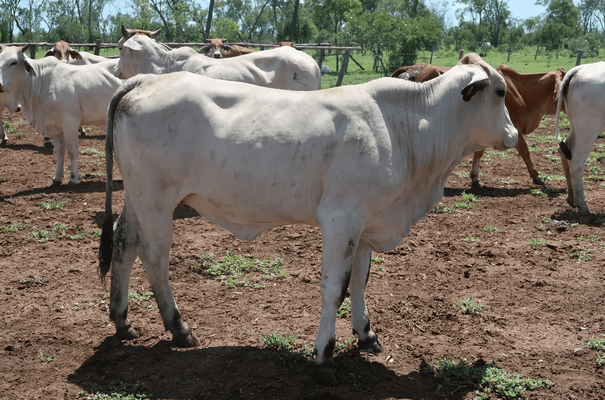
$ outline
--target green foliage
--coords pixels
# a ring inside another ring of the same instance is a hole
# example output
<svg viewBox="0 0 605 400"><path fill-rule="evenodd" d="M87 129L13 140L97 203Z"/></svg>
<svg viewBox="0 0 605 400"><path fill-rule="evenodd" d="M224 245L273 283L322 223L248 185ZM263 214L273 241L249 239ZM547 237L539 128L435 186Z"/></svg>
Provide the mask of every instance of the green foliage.
<svg viewBox="0 0 605 400"><path fill-rule="evenodd" d="M152 305L148 302L154 295L155 294L151 291L147 292L136 293L138 292L129 291L128 293L128 297L130 301L138 302L140 304L146 308L150 310L156 309L154 308L156 307Z"/></svg>
<svg viewBox="0 0 605 400"><path fill-rule="evenodd" d="M500 232L501 230L497 228L492 226L486 225L483 229L484 231L489 232Z"/></svg>
<svg viewBox="0 0 605 400"><path fill-rule="evenodd" d="M455 301L454 304L460 307L464 315L465 314L469 314L473 316L474 316L478 313L484 312L483 311L483 305L477 304L474 303L472 297L468 297L470 298L466 298L462 301Z"/></svg>
<svg viewBox="0 0 605 400"><path fill-rule="evenodd" d="M87 396L87 400L140 400L154 397L152 393L147 394L148 389L145 384L138 384L130 385L123 383L112 381L110 387L102 391L108 393L102 393L99 391L91 396Z"/></svg>
<svg viewBox="0 0 605 400"><path fill-rule="evenodd" d="M351 300L348 296L347 298L345 298L343 302L339 308L337 312L338 317L343 318L350 314L352 310L351 304Z"/></svg>
<svg viewBox="0 0 605 400"><path fill-rule="evenodd" d="M66 200L58 200L54 198L44 202L39 203L40 207L45 210L52 210L60 208L62 208L69 202Z"/></svg>
<svg viewBox="0 0 605 400"><path fill-rule="evenodd" d="M532 246L542 246L546 244L546 241L542 239L538 239L534 237L527 242Z"/></svg>
<svg viewBox="0 0 605 400"><path fill-rule="evenodd" d="M104 151L100 151L94 148L88 148L80 151L81 154L90 155L96 155L100 157L105 157L105 153Z"/></svg>
<svg viewBox="0 0 605 400"><path fill-rule="evenodd" d="M278 350L282 349L285 350L290 350L291 346L297 339L296 335L287 333L281 333L280 334L278 330L267 334L259 334L260 339L269 347Z"/></svg>
<svg viewBox="0 0 605 400"><path fill-rule="evenodd" d="M593 258L589 255L592 251L593 250L582 247L579 247L577 250L571 253L571 257L577 259L579 263L585 261L589 261Z"/></svg>
<svg viewBox="0 0 605 400"><path fill-rule="evenodd" d="M101 233L100 231L90 230L84 230L80 231L77 226L70 227L66 224L53 224L50 229L41 229L35 226L32 228L32 232L28 235L21 236L24 238L37 241L42 243L52 241L59 239L81 240L85 238L90 238L92 239L100 237ZM75 233L71 234L67 231L75 231Z"/></svg>
<svg viewBox="0 0 605 400"><path fill-rule="evenodd" d="M232 288L236 286L244 286L256 288L262 288L265 286L260 283L260 279L266 279L279 278L284 276L288 273L281 271L282 258L278 258L273 260L261 259L254 256L242 256L234 255L229 252L223 257L223 260L216 260L213 255L202 254L202 262L191 268L195 272L207 274L218 280L228 288Z"/></svg>
<svg viewBox="0 0 605 400"><path fill-rule="evenodd" d="M498 367L495 362L489 364L481 363L477 363L474 365L469 365L466 359L462 358L459 362L448 360L435 360L431 368L437 377L444 379L449 385L471 387L475 388L475 400L486 400L490 399L492 394L500 398L513 399L522 399L527 390L535 390L541 388L550 388L554 385L553 381L527 378L522 378L521 375L510 373Z"/></svg>
<svg viewBox="0 0 605 400"><path fill-rule="evenodd" d="M38 354L38 358L40 361L41 362L47 363L51 362L55 360L52 356L44 356L41 350L40 352L39 350Z"/></svg>
<svg viewBox="0 0 605 400"><path fill-rule="evenodd" d="M0 226L0 230L7 232L14 232L25 229L30 226L30 225L19 223L13 223L15 224L1 225Z"/></svg>
<svg viewBox="0 0 605 400"><path fill-rule="evenodd" d="M468 236L461 240L464 240L462 241L473 242L477 242L481 241L477 238L470 236Z"/></svg>

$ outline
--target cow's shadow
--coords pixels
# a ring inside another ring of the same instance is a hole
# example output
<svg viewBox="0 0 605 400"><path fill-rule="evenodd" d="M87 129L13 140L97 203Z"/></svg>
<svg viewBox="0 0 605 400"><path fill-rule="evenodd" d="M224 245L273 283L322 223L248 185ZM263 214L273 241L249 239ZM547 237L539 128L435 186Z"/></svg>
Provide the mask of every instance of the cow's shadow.
<svg viewBox="0 0 605 400"><path fill-rule="evenodd" d="M480 188L469 187L467 188L445 188L444 193L444 197L449 197L460 196L465 193L469 193L484 197L514 197L525 194L532 194L536 190L549 197L556 197L566 193L565 189L558 189L547 187L521 188L503 188L484 186Z"/></svg>
<svg viewBox="0 0 605 400"><path fill-rule="evenodd" d="M26 196L33 196L47 194L72 193L88 193L105 192L106 185L104 180L97 180L93 181L82 181L75 187L69 187L65 184L35 188L21 191L13 194L2 197L4 200ZM113 180L113 190L118 191L123 190L123 182L120 180Z"/></svg>
<svg viewBox="0 0 605 400"><path fill-rule="evenodd" d="M17 151L24 150L28 150L37 152L41 154L48 155L53 155L54 149L51 147L46 147L42 145L39 146L31 144L12 144L10 141L8 144L0 145L1 148L4 148Z"/></svg>
<svg viewBox="0 0 605 400"><path fill-rule="evenodd" d="M334 387L324 387L315 382L313 376L314 366L309 357L292 351L266 349L249 346L222 346L177 350L170 347L170 342L162 341L151 347L122 343L115 335L107 338L95 349L95 353L67 377L67 381L77 385L87 392L110 395L121 391L125 394L145 394L154 398L187 399L235 399L242 398L307 400L314 399L348 399L355 400L397 398L420 398L428 400L448 398L460 400L472 391L472 387L452 388L432 373L423 361L416 371L400 376L380 363L364 358L357 349L352 349L334 358L339 384Z"/></svg>

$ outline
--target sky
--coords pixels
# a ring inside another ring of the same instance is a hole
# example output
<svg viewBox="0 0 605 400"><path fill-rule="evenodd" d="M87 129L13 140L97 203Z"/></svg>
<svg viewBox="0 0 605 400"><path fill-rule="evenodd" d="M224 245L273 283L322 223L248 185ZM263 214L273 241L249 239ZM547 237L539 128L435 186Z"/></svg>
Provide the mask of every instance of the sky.
<svg viewBox="0 0 605 400"><path fill-rule="evenodd" d="M524 20L532 17L536 17L546 12L546 7L534 5L535 0L508 0L508 7L511 12L512 17L517 19ZM457 20L455 16L455 9L460 5L455 5L453 0L447 0L450 4L450 11L448 15L451 19L450 24L451 25L457 24Z"/></svg>

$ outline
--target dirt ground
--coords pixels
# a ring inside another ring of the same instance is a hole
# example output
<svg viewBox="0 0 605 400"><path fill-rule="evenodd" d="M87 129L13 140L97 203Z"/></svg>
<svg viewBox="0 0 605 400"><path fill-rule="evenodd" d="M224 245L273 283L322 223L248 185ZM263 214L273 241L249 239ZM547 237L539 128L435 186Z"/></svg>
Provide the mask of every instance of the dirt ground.
<svg viewBox="0 0 605 400"><path fill-rule="evenodd" d="M359 352L353 343L349 316L337 319L337 387L322 387L314 382L308 349L312 347L319 323L321 247L320 233L316 228L296 225L273 229L246 243L189 209L175 210L175 234L171 257L171 285L184 319L201 340L200 347L184 350L171 347L153 298L143 298L150 288L142 266L135 264L131 280L130 319L141 338L126 343L116 339L107 308L109 288L101 283L97 273L98 237L104 209L104 157L91 149L104 150L104 129L94 128L79 142L81 182L78 188L49 187L54 173L56 155L42 146L42 138L30 129L23 114L4 111L4 119L17 129L9 134L11 143L0 148L0 399L85 399L113 393L141 394L160 399L472 399L474 387L459 382L447 383L426 368L437 360L466 358L469 363L495 362L499 367L527 378L550 379L555 386L526 393L526 397L541 399L605 399L605 380L594 350L587 348L587 338L604 338L603 302L605 253L605 177L603 156L593 163L599 176L584 183L591 215L578 215L566 204L564 175L553 142L532 141L532 157L540 173L551 177L542 193L532 184L524 164L513 149L507 158L492 156L482 162L484 188L471 191L468 159L449 179L439 212L430 213L394 251L375 256L367 289L368 309L385 351L377 355ZM286 276L263 281L265 288L227 288L211 277L194 271L203 253L220 259L228 252L270 259L281 258ZM268 349L259 334L287 333L296 335L293 351ZM485 310L476 316L464 314L455 303L470 297ZM123 192L119 181L113 200L116 214L122 209ZM472 208L463 208L463 193L477 195ZM548 119L538 133L552 137L553 121ZM62 208L44 210L40 203L66 202ZM43 235L54 227L57 231L53 241ZM602 152L605 139L598 139Z"/></svg>

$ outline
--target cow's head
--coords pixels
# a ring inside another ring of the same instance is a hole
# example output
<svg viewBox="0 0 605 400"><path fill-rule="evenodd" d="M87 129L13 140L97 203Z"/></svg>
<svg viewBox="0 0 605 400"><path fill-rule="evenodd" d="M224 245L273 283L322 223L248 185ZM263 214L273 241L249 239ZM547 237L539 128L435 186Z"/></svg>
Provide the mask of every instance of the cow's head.
<svg viewBox="0 0 605 400"><path fill-rule="evenodd" d="M467 104L456 117L456 121L459 121L461 126L465 126L477 132L478 136L472 139L470 150L475 151L485 148L492 147L502 150L516 146L518 133L511 120L505 105L506 90L507 90L505 79L493 68L474 53L470 53L462 58L455 68L462 71L464 79L470 78L462 89L460 93L463 102Z"/></svg>
<svg viewBox="0 0 605 400"><path fill-rule="evenodd" d="M224 38L212 38L205 40L205 44L200 48L199 53L208 57L212 58L216 58L218 59L223 58L222 51L233 51L232 47L224 43L227 40Z"/></svg>
<svg viewBox="0 0 605 400"><path fill-rule="evenodd" d="M36 76L36 72L31 63L29 58L26 57L24 53L29 48L29 44L22 47L11 47L0 44L0 93L5 92L10 92L13 98L22 86L22 81L30 76Z"/></svg>
<svg viewBox="0 0 605 400"><path fill-rule="evenodd" d="M122 24L122 37L118 42L118 47L120 51L120 58L113 72L115 76L121 79L126 79L142 72L153 72L151 71L140 71L140 67L143 63L145 55L143 55L144 45L152 43L166 50L170 49L169 47L155 42L155 38L160 34L161 28L155 31L142 30L136 29L126 29Z"/></svg>
<svg viewBox="0 0 605 400"><path fill-rule="evenodd" d="M52 56L63 62L68 63L70 58L74 60L82 60L82 57L79 52L75 50L70 47L69 43L61 40L62 41L55 42L53 47L45 53L44 57Z"/></svg>

